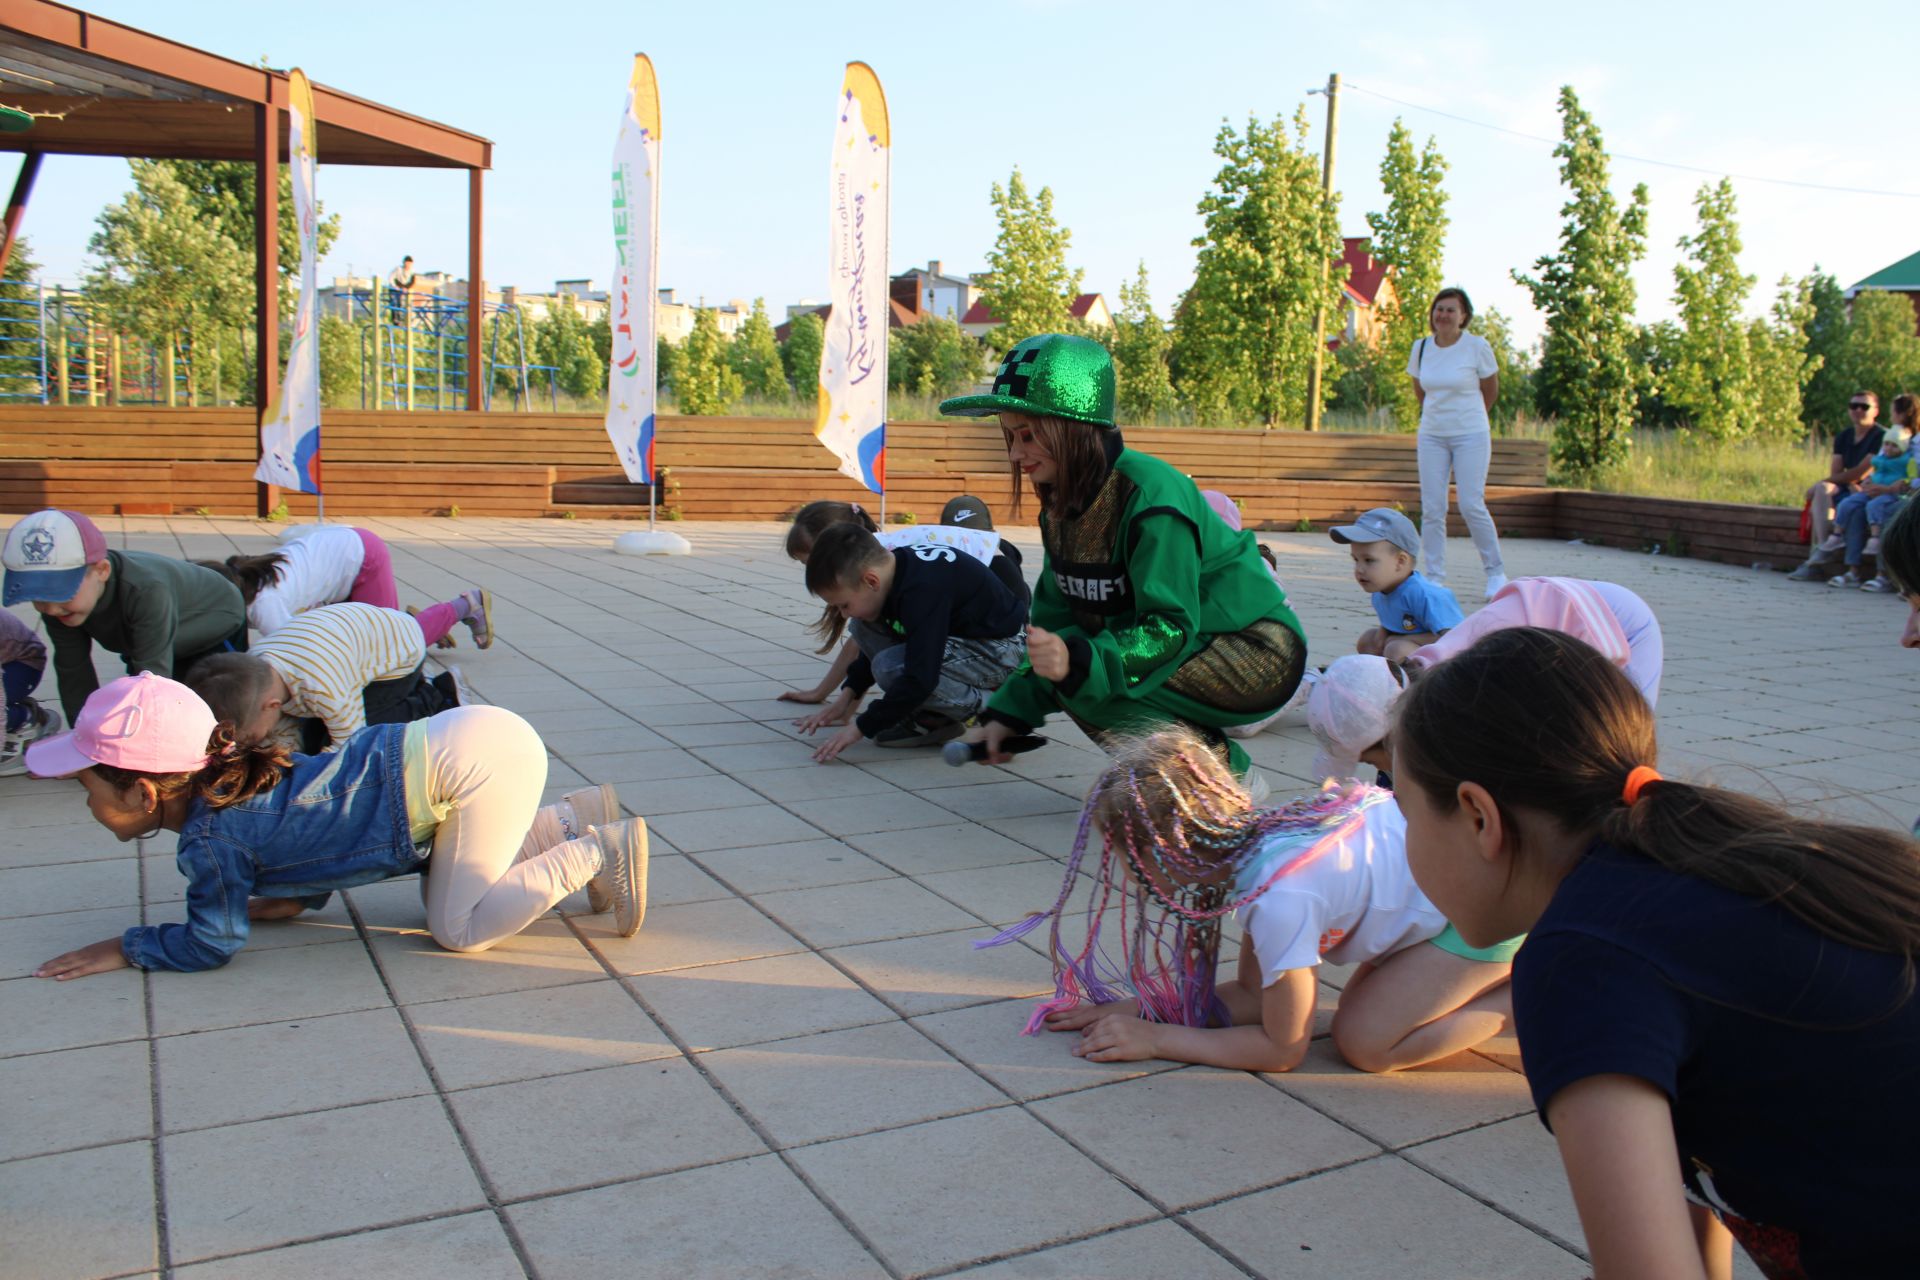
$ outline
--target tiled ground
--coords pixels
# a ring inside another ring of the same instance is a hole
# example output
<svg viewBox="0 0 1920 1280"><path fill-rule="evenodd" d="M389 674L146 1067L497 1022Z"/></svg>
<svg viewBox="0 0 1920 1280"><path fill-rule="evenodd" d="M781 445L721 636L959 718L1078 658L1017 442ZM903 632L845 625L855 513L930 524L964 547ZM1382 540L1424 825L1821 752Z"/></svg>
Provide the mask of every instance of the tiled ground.
<svg viewBox="0 0 1920 1280"><path fill-rule="evenodd" d="M562 913L483 956L451 956L428 942L413 882L358 889L303 922L263 927L232 966L202 975L112 973L58 986L25 976L41 958L177 911L184 885L162 840L138 857L89 824L74 784L0 780L0 1271L21 1277L594 1276L1074 1276L1585 1276L1580 1234L1550 1141L1533 1117L1511 1042L1391 1079L1350 1072L1322 1041L1297 1073L1272 1077L1154 1064L1099 1067L1070 1058L1064 1038L1020 1038L1028 999L1051 985L1043 954L1025 945L975 952L968 943L1053 898L1081 792L1098 759L1072 732L1008 770L950 769L929 754L855 749L844 764L814 767L772 693L820 672L800 627L816 614L769 526L684 525L693 559L616 558L609 527L585 522L381 521L408 599L440 598L473 580L495 589L501 640L489 653L456 652L481 694L532 719L553 749L549 791L608 780L653 827L652 909L640 935L622 942L596 917ZM1903 828L1919 805L1905 705L1898 601L1787 583L1782 576L1552 543L1513 542L1512 568L1607 577L1642 591L1666 623L1665 760ZM1270 535L1322 661L1371 621L1340 551L1321 537ZM266 525L185 518L112 522L115 542L194 557L267 543ZM1298 726L1250 744L1282 791L1301 785L1312 747Z"/></svg>

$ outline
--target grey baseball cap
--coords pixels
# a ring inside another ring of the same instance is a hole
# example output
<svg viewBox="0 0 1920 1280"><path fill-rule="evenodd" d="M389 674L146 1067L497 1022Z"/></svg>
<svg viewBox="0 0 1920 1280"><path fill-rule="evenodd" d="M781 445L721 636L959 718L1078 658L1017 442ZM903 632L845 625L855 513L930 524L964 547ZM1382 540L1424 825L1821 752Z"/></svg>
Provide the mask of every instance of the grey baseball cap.
<svg viewBox="0 0 1920 1280"><path fill-rule="evenodd" d="M944 526L983 530L990 530L994 528L989 508L983 501L971 495L961 495L952 499L945 505L939 523Z"/></svg>
<svg viewBox="0 0 1920 1280"><path fill-rule="evenodd" d="M1417 560L1420 552L1420 535L1410 518L1401 512L1390 508L1375 508L1364 512L1353 524L1331 528L1330 536L1336 543L1347 544L1357 543L1388 542Z"/></svg>

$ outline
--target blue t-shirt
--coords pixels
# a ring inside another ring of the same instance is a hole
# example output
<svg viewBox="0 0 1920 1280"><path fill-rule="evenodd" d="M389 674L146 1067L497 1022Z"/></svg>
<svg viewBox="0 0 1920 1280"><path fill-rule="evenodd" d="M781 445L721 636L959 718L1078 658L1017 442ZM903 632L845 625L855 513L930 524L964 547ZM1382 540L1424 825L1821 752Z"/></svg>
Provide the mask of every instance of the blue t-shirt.
<svg viewBox="0 0 1920 1280"><path fill-rule="evenodd" d="M1383 630L1397 634L1442 633L1460 624L1464 616L1450 589L1427 580L1416 569L1398 586L1391 591L1373 594L1371 598Z"/></svg>
<svg viewBox="0 0 1920 1280"><path fill-rule="evenodd" d="M1567 876L1513 963L1515 1023L1527 1079L1543 1117L1557 1091L1590 1075L1623 1074L1646 1079L1670 1097L1682 1172L1690 1193L1715 1208L1769 1276L1911 1277L1920 1258L1920 1216L1913 1211L1920 1142L1920 998L1903 994L1900 958L1847 946L1818 933L1783 907L1665 869L1648 858L1600 844Z"/></svg>

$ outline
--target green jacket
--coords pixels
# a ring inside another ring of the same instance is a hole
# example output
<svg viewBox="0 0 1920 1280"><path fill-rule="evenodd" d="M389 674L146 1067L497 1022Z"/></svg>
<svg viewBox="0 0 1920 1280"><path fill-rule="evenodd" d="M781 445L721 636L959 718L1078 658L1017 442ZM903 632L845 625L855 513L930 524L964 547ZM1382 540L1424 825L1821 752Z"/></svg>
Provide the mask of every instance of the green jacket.
<svg viewBox="0 0 1920 1280"><path fill-rule="evenodd" d="M1063 522L1040 516L1045 558L1031 604L1031 622L1065 639L1071 656L1068 676L1056 685L1022 666L990 700L988 712L1033 727L1068 701L1076 710L1147 698L1215 636L1238 632L1265 618L1303 635L1300 624L1258 552L1252 533L1232 530L1212 511L1189 478L1157 457L1122 448L1105 483L1086 512Z"/></svg>
<svg viewBox="0 0 1920 1280"><path fill-rule="evenodd" d="M109 551L110 575L97 605L78 628L51 621L47 626L61 701L71 725L88 696L99 687L91 651L95 642L123 657L128 675L148 670L162 677L174 678L177 658L191 658L215 649L246 625L245 607L239 591L224 575L188 562L148 552Z"/></svg>

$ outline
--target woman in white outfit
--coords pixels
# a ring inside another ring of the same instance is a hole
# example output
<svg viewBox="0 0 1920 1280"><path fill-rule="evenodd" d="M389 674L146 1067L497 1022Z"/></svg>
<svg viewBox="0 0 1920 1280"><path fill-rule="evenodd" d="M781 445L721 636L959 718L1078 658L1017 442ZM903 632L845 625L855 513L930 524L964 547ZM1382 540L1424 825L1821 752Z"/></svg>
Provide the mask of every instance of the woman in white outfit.
<svg viewBox="0 0 1920 1280"><path fill-rule="evenodd" d="M1490 410L1498 395L1497 362L1488 342L1466 330L1474 310L1464 290L1448 287L1437 293L1429 312L1431 335L1415 342L1406 368L1421 406L1417 451L1420 479L1425 577L1444 584L1449 478L1457 492L1458 504L1486 572L1485 596L1489 599L1507 583L1495 525L1486 504L1485 491L1491 456Z"/></svg>

